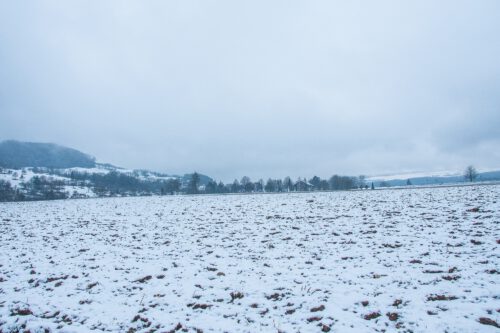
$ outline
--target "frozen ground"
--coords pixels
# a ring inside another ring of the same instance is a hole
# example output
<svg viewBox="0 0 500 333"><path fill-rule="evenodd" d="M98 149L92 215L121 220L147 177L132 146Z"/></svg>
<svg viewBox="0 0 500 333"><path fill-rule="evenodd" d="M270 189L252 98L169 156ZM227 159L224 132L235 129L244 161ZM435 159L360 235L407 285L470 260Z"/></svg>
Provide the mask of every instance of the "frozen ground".
<svg viewBox="0 0 500 333"><path fill-rule="evenodd" d="M156 197L76 200L0 204L0 332L23 331L79 332L100 331L131 332L279 332L368 332L379 331L436 332L499 332L496 323L500 322L499 252L500 234L500 186L463 187L300 194Z"/></svg>

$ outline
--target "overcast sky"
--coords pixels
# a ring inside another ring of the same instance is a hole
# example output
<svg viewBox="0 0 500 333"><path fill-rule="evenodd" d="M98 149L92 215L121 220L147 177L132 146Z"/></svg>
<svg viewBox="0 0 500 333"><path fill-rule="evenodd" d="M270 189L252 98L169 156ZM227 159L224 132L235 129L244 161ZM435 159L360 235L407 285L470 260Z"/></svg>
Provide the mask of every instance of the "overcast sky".
<svg viewBox="0 0 500 333"><path fill-rule="evenodd" d="M460 170L472 163L480 169L500 167L500 0L336 1L188 1L22 1L0 0L0 138L64 144L95 156L98 160L130 168L144 168L179 174L195 170L226 181L246 175L252 178L329 176L334 173L354 175L363 174L371 175L410 171Z"/></svg>

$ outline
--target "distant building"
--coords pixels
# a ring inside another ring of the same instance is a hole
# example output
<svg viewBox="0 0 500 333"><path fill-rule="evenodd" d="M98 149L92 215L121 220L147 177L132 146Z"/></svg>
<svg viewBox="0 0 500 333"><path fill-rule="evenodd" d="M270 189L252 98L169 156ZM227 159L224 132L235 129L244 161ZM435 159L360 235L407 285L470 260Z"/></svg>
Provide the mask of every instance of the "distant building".
<svg viewBox="0 0 500 333"><path fill-rule="evenodd" d="M308 182L307 181L301 180L300 179L294 183L293 186L294 191L310 191L314 189L314 186Z"/></svg>

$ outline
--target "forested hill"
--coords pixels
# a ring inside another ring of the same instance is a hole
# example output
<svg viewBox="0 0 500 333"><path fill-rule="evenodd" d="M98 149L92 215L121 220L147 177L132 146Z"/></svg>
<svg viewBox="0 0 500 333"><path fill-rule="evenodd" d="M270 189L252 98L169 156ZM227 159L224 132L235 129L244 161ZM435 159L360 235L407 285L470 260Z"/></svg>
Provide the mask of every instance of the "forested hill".
<svg viewBox="0 0 500 333"><path fill-rule="evenodd" d="M0 142L0 201L12 201L96 197L117 196L128 196L162 194L197 193L207 184L214 181L209 177L198 173L180 175L171 175L145 170L134 170L117 167L110 164L96 163L95 158L91 156L74 149L48 143L38 143L9 140Z"/></svg>
<svg viewBox="0 0 500 333"><path fill-rule="evenodd" d="M91 168L95 166L95 158L89 155L83 153L75 149L65 147L50 143L19 142L21 141L8 140L0 142L0 167L14 169L18 169L26 167L58 168L56 169L78 167L87 168Z"/></svg>

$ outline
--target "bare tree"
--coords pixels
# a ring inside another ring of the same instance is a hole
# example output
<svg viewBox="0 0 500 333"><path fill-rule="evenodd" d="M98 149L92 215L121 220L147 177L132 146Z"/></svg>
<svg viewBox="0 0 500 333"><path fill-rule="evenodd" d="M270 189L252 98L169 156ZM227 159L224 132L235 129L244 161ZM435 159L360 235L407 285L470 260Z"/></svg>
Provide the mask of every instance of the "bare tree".
<svg viewBox="0 0 500 333"><path fill-rule="evenodd" d="M366 183L366 176L364 175L360 175L357 180L357 184L360 189L365 187Z"/></svg>
<svg viewBox="0 0 500 333"><path fill-rule="evenodd" d="M471 165L470 165L465 169L464 174L464 178L469 181L472 182L477 178L478 174L476 169Z"/></svg>
<svg viewBox="0 0 500 333"><path fill-rule="evenodd" d="M244 191L247 192L252 192L254 189L254 185L251 180L248 176L243 176L240 182L240 183L243 188Z"/></svg>

